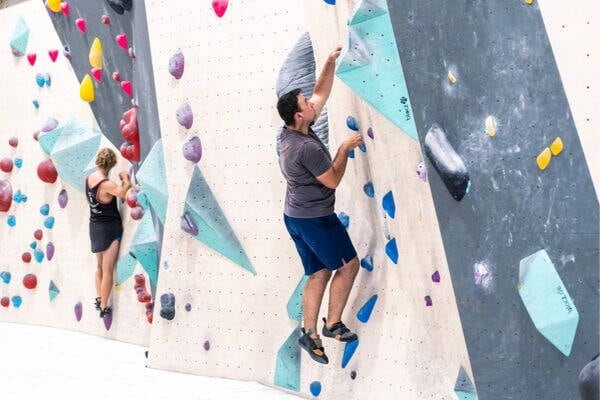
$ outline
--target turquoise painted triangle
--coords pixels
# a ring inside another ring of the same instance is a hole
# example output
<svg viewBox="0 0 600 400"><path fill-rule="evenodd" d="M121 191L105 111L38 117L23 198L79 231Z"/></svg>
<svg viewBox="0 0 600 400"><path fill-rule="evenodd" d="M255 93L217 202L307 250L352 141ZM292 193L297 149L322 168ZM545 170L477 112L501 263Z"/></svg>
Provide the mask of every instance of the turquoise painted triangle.
<svg viewBox="0 0 600 400"><path fill-rule="evenodd" d="M287 304L287 309L288 317L293 320L300 322L302 319L302 293L305 285L308 279L308 276L304 275L300 280L292 295L289 300Z"/></svg>
<svg viewBox="0 0 600 400"><path fill-rule="evenodd" d="M62 125L57 127L53 130L48 132L41 132L39 136L38 135L38 140L43 150L47 155L51 155L52 151L62 132L63 128Z"/></svg>
<svg viewBox="0 0 600 400"><path fill-rule="evenodd" d="M156 243L158 239L156 233L153 222L152 217L150 213L145 213L137 227L136 231L132 239L131 246L139 245L149 243Z"/></svg>
<svg viewBox="0 0 600 400"><path fill-rule="evenodd" d="M157 281L158 269L158 241L152 218L150 213L145 213L135 233L130 246L130 251L135 258L141 265L146 272L147 272L151 282L155 285Z"/></svg>
<svg viewBox="0 0 600 400"><path fill-rule="evenodd" d="M371 315L376 302L378 298L378 295L373 295L360 309L357 314L357 318L359 321L363 323L367 323L370 318Z"/></svg>
<svg viewBox="0 0 600 400"><path fill-rule="evenodd" d="M391 22L385 1L367 0L362 0L350 21L348 28L348 39L343 53L338 64L336 75L358 95L371 105L375 109L399 127L409 136L416 140L417 133L407 88Z"/></svg>
<svg viewBox="0 0 600 400"><path fill-rule="evenodd" d="M186 198L184 210L193 220L198 228L198 234L195 238L255 275L256 272L224 214L198 167L195 167Z"/></svg>
<svg viewBox="0 0 600 400"><path fill-rule="evenodd" d="M50 301L53 301L60 292L60 291L54 282L51 279L49 286L49 297Z"/></svg>
<svg viewBox="0 0 600 400"><path fill-rule="evenodd" d="M14 55L19 56L23 56L26 52L30 30L27 24L22 17L17 18L17 22L12 34L10 42L11 49Z"/></svg>
<svg viewBox="0 0 600 400"><path fill-rule="evenodd" d="M131 254L132 253L128 253L119 259L116 265L117 274L116 279L116 283L120 285L132 276L134 271L135 266L137 261Z"/></svg>
<svg viewBox="0 0 600 400"><path fill-rule="evenodd" d="M163 148L161 138L155 142L155 143L137 173L136 178L141 187L142 191L145 192L152 208L153 208L162 224L165 224L167 204L168 202L168 191Z"/></svg>
<svg viewBox="0 0 600 400"><path fill-rule="evenodd" d="M300 391L300 349L298 345L298 340L300 337L300 328L295 328L290 335L277 352L274 379L274 384L289 390Z"/></svg>
<svg viewBox="0 0 600 400"><path fill-rule="evenodd" d="M468 375L464 367L461 365L457 376L454 390L457 392L476 393L475 388Z"/></svg>

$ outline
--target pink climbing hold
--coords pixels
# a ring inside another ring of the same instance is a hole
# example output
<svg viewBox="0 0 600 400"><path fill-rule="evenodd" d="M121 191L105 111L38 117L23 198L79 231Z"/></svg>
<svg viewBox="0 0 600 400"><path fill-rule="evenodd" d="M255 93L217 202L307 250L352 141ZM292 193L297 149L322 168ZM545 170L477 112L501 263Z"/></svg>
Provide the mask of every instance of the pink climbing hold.
<svg viewBox="0 0 600 400"><path fill-rule="evenodd" d="M128 39L126 33L123 32L123 33L118 34L115 39L116 43L124 50L127 51L128 49Z"/></svg>
<svg viewBox="0 0 600 400"><path fill-rule="evenodd" d="M9 140L8 142L11 147L16 148L18 145L18 138L14 137L9 138Z"/></svg>
<svg viewBox="0 0 600 400"><path fill-rule="evenodd" d="M110 17L107 15L102 15L101 18L101 23L105 25L110 25Z"/></svg>
<svg viewBox="0 0 600 400"><path fill-rule="evenodd" d="M213 0L212 2L212 6L214 11L219 18L223 17L227 9L228 5L228 0Z"/></svg>
<svg viewBox="0 0 600 400"><path fill-rule="evenodd" d="M87 29L86 22L87 21L83 18L80 18L76 19L75 23L78 29L83 33L85 33Z"/></svg>
<svg viewBox="0 0 600 400"><path fill-rule="evenodd" d="M43 161L38 165L37 172L39 178L44 182L52 184L56 182L58 175L57 171L51 159L46 159L48 160Z"/></svg>
<svg viewBox="0 0 600 400"><path fill-rule="evenodd" d="M117 71L116 71L112 73L112 78L117 82L121 82L121 77L119 72Z"/></svg>
<svg viewBox="0 0 600 400"><path fill-rule="evenodd" d="M131 211L130 214L133 220L140 220L144 215L144 210L143 208L139 206L135 206Z"/></svg>
<svg viewBox="0 0 600 400"><path fill-rule="evenodd" d="M91 74L97 82L102 82L102 70L97 68L92 68L91 70Z"/></svg>
<svg viewBox="0 0 600 400"><path fill-rule="evenodd" d="M0 212L5 212L9 210L12 204L13 191L10 182L7 180L0 179Z"/></svg>
<svg viewBox="0 0 600 400"><path fill-rule="evenodd" d="M58 121L55 119L51 117L49 117L44 124L41 129L42 132L49 132L55 129L58 125Z"/></svg>
<svg viewBox="0 0 600 400"><path fill-rule="evenodd" d="M129 96L132 96L132 85L130 81L121 81L121 87L124 92Z"/></svg>
<svg viewBox="0 0 600 400"><path fill-rule="evenodd" d="M61 10L64 14L66 17L70 16L70 7L68 2L66 0L65 2L61 2L60 6Z"/></svg>
<svg viewBox="0 0 600 400"><path fill-rule="evenodd" d="M36 53L31 53L27 54L27 59L31 66L33 66L35 64L37 57Z"/></svg>
<svg viewBox="0 0 600 400"><path fill-rule="evenodd" d="M35 289L37 285L37 277L33 274L28 274L24 276L23 281L23 285L28 289Z"/></svg>
<svg viewBox="0 0 600 400"><path fill-rule="evenodd" d="M42 240L43 234L42 230L40 229L39 229L34 232L34 238L38 240Z"/></svg>
<svg viewBox="0 0 600 400"><path fill-rule="evenodd" d="M1 170L6 173L10 173L12 171L13 167L13 160L9 158L2 158L4 159L0 160L0 170Z"/></svg>
<svg viewBox="0 0 600 400"><path fill-rule="evenodd" d="M59 52L57 49L52 49L48 51L48 54L52 62L55 62L57 59Z"/></svg>

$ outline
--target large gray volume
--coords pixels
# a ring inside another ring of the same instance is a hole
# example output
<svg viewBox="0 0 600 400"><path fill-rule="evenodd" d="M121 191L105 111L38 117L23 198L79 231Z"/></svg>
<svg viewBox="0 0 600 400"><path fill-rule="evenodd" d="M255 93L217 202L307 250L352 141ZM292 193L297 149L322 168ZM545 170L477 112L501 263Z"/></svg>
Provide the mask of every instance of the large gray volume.
<svg viewBox="0 0 600 400"><path fill-rule="evenodd" d="M598 201L537 3L530 6L521 1L471 0L390 0L388 4L421 144L429 126L437 122L445 128L449 141L467 165L472 183L471 191L459 203L453 199L435 171L428 165L431 187L479 398L483 400L514 399L527 400L578 399L578 372L597 353L599 346L599 275L598 271L599 239ZM542 248L546 249L580 313L580 320L571 355L567 358L536 330L517 292L519 261ZM557 135L562 138L566 149L543 172L537 168L535 158ZM473 264L482 260L494 271L494 285L487 291L474 284ZM485 134L485 119L490 114L499 120L495 138ZM453 86L446 76L451 68L458 80Z"/></svg>

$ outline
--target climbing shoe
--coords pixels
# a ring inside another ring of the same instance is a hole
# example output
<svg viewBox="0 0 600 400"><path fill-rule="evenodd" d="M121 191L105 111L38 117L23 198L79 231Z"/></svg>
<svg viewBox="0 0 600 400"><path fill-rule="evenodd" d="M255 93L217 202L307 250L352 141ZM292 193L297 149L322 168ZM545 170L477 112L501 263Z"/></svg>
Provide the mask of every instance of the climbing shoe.
<svg viewBox="0 0 600 400"><path fill-rule="evenodd" d="M323 364L328 364L329 361L327 355L325 354L321 339L316 337L316 339L311 337L312 330L305 331L302 327L302 335L298 341L300 347L307 351L311 358L317 362Z"/></svg>
<svg viewBox="0 0 600 400"><path fill-rule="evenodd" d="M100 297L96 297L95 300L95 304L94 302L95 308L98 312L99 311L101 310L100 307L101 298Z"/></svg>
<svg viewBox="0 0 600 400"><path fill-rule="evenodd" d="M326 318L323 318L324 324L322 331L323 336L333 338L341 342L351 342L357 340L358 336L347 328L344 323L340 321L332 325L331 328L327 328L327 322Z"/></svg>
<svg viewBox="0 0 600 400"><path fill-rule="evenodd" d="M100 311L100 315L99 313L100 318L105 318L103 317L112 315L112 308L109 306L106 307Z"/></svg>

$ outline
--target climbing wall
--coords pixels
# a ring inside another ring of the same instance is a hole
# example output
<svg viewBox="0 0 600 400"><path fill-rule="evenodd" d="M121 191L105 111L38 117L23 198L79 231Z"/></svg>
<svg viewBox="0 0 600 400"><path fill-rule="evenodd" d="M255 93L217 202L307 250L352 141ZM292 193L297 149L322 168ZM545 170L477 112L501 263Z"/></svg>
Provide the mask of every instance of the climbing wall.
<svg viewBox="0 0 600 400"><path fill-rule="evenodd" d="M308 28L313 38L318 72L328 52L345 38L345 21L351 14L350 4L333 8L322 2L313 1L305 9L291 2L278 4L244 1L230 2L221 18L208 1L202 6L172 8L169 2L153 1L146 3L169 188L169 204L167 213L149 361L151 367L241 379L251 379L307 395L320 391L325 398L454 398L456 379L467 382L470 367L431 197L417 141L411 138L410 123L404 132L353 94L352 90L337 79L329 105L329 141L332 154L344 138L356 128L365 135L365 148L356 149L344 182L338 191L338 212L355 242L362 264L344 319L360 336L360 341L348 346L326 341L331 365L321 367L299 351L297 343L303 268L281 220L285 188L277 162L276 137L281 122L275 110L276 86L282 65ZM305 25L303 14L323 16ZM172 67L185 59L182 76Z"/></svg>
<svg viewBox="0 0 600 400"><path fill-rule="evenodd" d="M9 208L0 212L0 294L1 299L0 320L44 325L71 329L140 344L147 344L150 330L144 305L139 303L134 288L134 278L123 279L113 292L114 318L102 321L94 307L96 258L91 252L88 231L88 207L83 192L84 175L92 171L89 164L100 147L113 146L102 133L88 104L80 99L78 81L51 22L51 18L68 18L74 23L76 11L73 7L69 18L63 12L53 15L40 0L11 3L0 11L0 36L3 47L0 59L0 91L3 95L0 111L0 158L12 161L12 171L2 168L0 182L8 182L13 191L11 205L2 200ZM122 253L127 254L138 224L124 212L125 229ZM121 160L111 178L116 179L118 170L129 169L131 164ZM83 54L72 49L69 57L88 60L88 50ZM139 264L132 263L130 274L146 274ZM88 24L101 24L100 20L89 20ZM11 48L18 54L13 56Z"/></svg>

